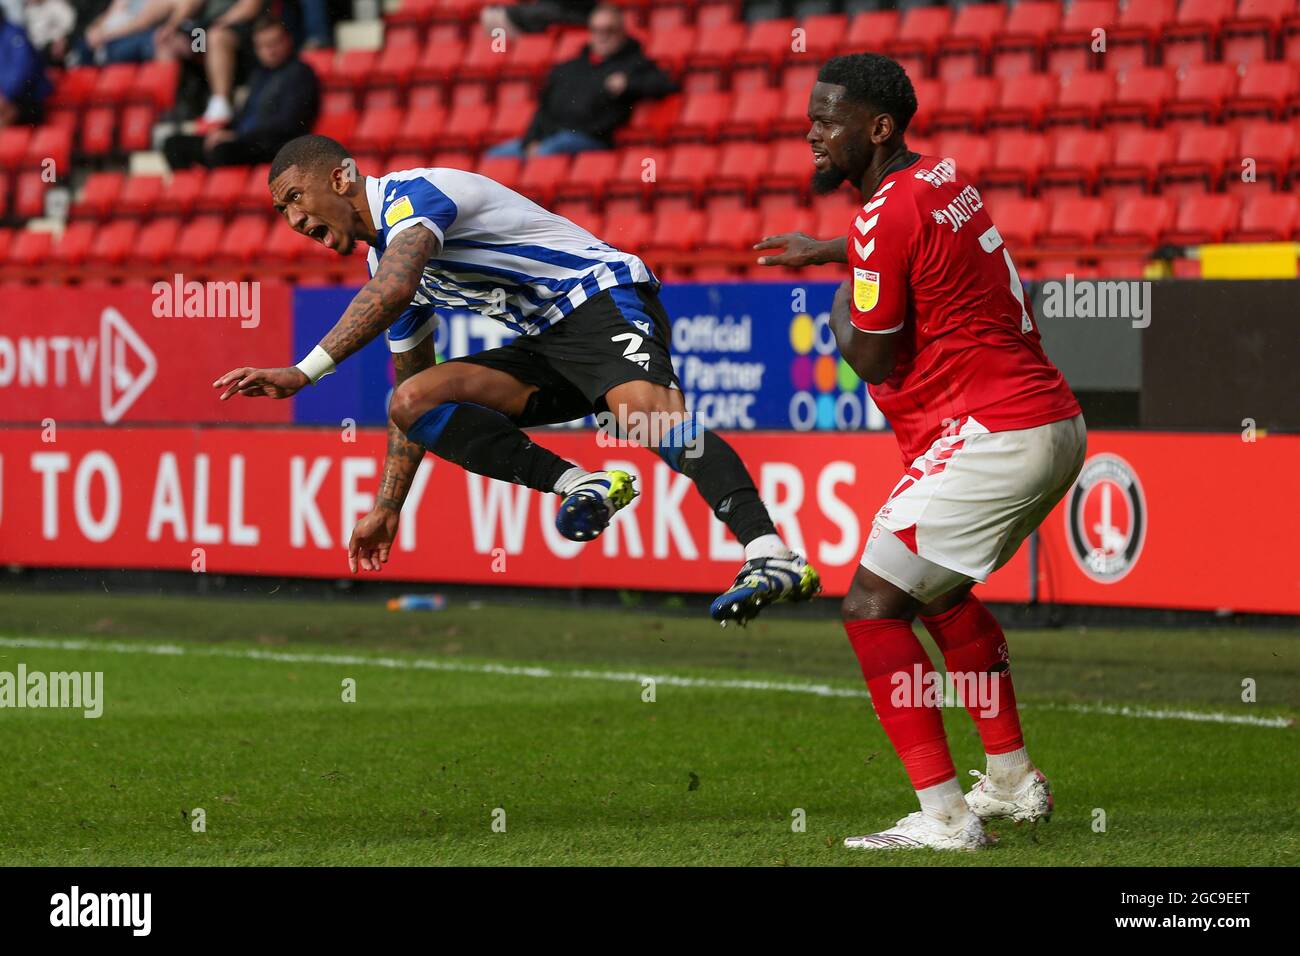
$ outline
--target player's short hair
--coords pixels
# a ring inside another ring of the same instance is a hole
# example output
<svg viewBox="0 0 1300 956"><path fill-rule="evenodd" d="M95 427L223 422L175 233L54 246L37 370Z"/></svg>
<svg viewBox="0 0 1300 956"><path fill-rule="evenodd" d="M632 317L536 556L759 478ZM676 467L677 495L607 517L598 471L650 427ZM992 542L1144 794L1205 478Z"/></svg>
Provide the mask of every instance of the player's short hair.
<svg viewBox="0 0 1300 956"><path fill-rule="evenodd" d="M846 90L850 101L869 104L892 116L900 132L904 132L919 107L914 88L902 65L888 56L872 53L858 53L833 57L822 66L817 77L818 81L843 86Z"/></svg>
<svg viewBox="0 0 1300 956"><path fill-rule="evenodd" d="M341 144L329 137L312 134L297 137L289 141L277 152L271 164L268 176L268 184L273 182L290 167L298 166L306 170L313 170L327 166L331 169L352 158L350 152Z"/></svg>

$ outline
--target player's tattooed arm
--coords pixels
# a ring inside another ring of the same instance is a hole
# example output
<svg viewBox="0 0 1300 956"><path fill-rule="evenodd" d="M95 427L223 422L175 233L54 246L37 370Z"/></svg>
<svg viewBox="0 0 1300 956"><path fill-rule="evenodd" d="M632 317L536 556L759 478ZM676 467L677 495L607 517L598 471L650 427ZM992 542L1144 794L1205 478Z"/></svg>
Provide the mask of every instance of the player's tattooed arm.
<svg viewBox="0 0 1300 956"><path fill-rule="evenodd" d="M440 244L436 235L425 226L417 224L402 231L386 248L374 275L356 295L338 322L319 344L337 365L385 331L410 304L418 288L426 264L437 252Z"/></svg>
<svg viewBox="0 0 1300 956"><path fill-rule="evenodd" d="M382 477L375 505L377 509L399 512L408 494L415 474L425 454L424 446L407 439L401 429L390 419L388 423L388 442ZM435 365L435 351L432 335L410 350L393 355L395 385L400 385L409 378Z"/></svg>
<svg viewBox="0 0 1300 956"><path fill-rule="evenodd" d="M351 571L380 571L389 559L397 534L401 510L425 452L418 444L408 441L400 429L390 420L388 427L388 442L380 488L373 509L357 522L348 544L348 563ZM396 384L400 384L436 364L432 337L428 337L413 348L393 356Z"/></svg>
<svg viewBox="0 0 1300 956"><path fill-rule="evenodd" d="M758 257L757 263L761 265L796 267L835 263L848 264L847 237L839 237L828 240L817 240L803 233L796 232L769 236L754 245L755 250L780 249L778 253Z"/></svg>
<svg viewBox="0 0 1300 956"><path fill-rule="evenodd" d="M899 333L869 333L856 328L852 322L850 305L851 283L846 281L836 290L829 318L829 323L835 337L841 355L860 378L872 384L879 384L885 381L892 372L896 361L895 354Z"/></svg>

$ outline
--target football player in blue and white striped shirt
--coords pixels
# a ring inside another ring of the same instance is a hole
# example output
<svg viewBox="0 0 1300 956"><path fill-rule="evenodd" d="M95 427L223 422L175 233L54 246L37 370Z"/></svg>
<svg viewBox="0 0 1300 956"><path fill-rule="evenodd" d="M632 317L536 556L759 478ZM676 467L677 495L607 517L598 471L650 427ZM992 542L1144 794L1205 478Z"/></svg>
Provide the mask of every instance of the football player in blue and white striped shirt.
<svg viewBox="0 0 1300 956"><path fill-rule="evenodd" d="M292 369L236 369L216 381L224 400L233 395L289 397L385 331L394 357L397 386L391 402L388 452L375 509L358 523L348 549L352 570L378 570L388 559L401 507L425 450L473 472L563 496L556 527L570 540L593 540L636 495L631 475L620 471L588 472L535 443L520 429L611 412L626 436L655 448L670 466L691 478L712 509L744 546L746 561L733 586L713 603L713 617L743 623L774 601L810 599L821 587L815 570L781 540L749 474L730 444L688 416L670 358L669 319L657 296L659 282L644 263L491 179L451 168L419 169L359 178L347 149L327 137L305 135L284 146L271 165L269 180L274 205L294 230L346 256L359 240L368 243L371 278L314 351ZM437 307L472 310L501 322L521 334L505 346L436 365L431 336Z"/></svg>

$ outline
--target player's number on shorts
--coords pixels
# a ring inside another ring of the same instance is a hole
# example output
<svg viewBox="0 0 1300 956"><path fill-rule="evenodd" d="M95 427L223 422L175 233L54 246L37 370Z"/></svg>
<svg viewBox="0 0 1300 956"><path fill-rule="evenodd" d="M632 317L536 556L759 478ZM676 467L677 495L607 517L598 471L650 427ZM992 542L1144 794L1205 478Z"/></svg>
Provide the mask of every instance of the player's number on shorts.
<svg viewBox="0 0 1300 956"><path fill-rule="evenodd" d="M642 336L630 332L614 335L610 340L615 343L626 342L624 349L623 356L633 362L648 370L650 357L648 352L638 351L644 341Z"/></svg>
<svg viewBox="0 0 1300 956"><path fill-rule="evenodd" d="M1010 290L1022 308L1021 322L1021 329L1024 334L1032 331L1033 325L1025 306L1024 289L1007 247L1003 244L1002 248L1006 264L1009 271L1010 281Z"/></svg>

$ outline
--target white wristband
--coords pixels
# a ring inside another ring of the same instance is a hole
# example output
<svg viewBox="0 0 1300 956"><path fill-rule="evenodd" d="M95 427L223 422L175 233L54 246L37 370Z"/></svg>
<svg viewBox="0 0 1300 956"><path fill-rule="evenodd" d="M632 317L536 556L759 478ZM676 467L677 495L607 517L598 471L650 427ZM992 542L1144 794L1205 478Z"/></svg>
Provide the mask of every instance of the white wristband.
<svg viewBox="0 0 1300 956"><path fill-rule="evenodd" d="M306 375L313 385L325 376L334 372L336 367L333 359L319 344L302 360L295 366Z"/></svg>

